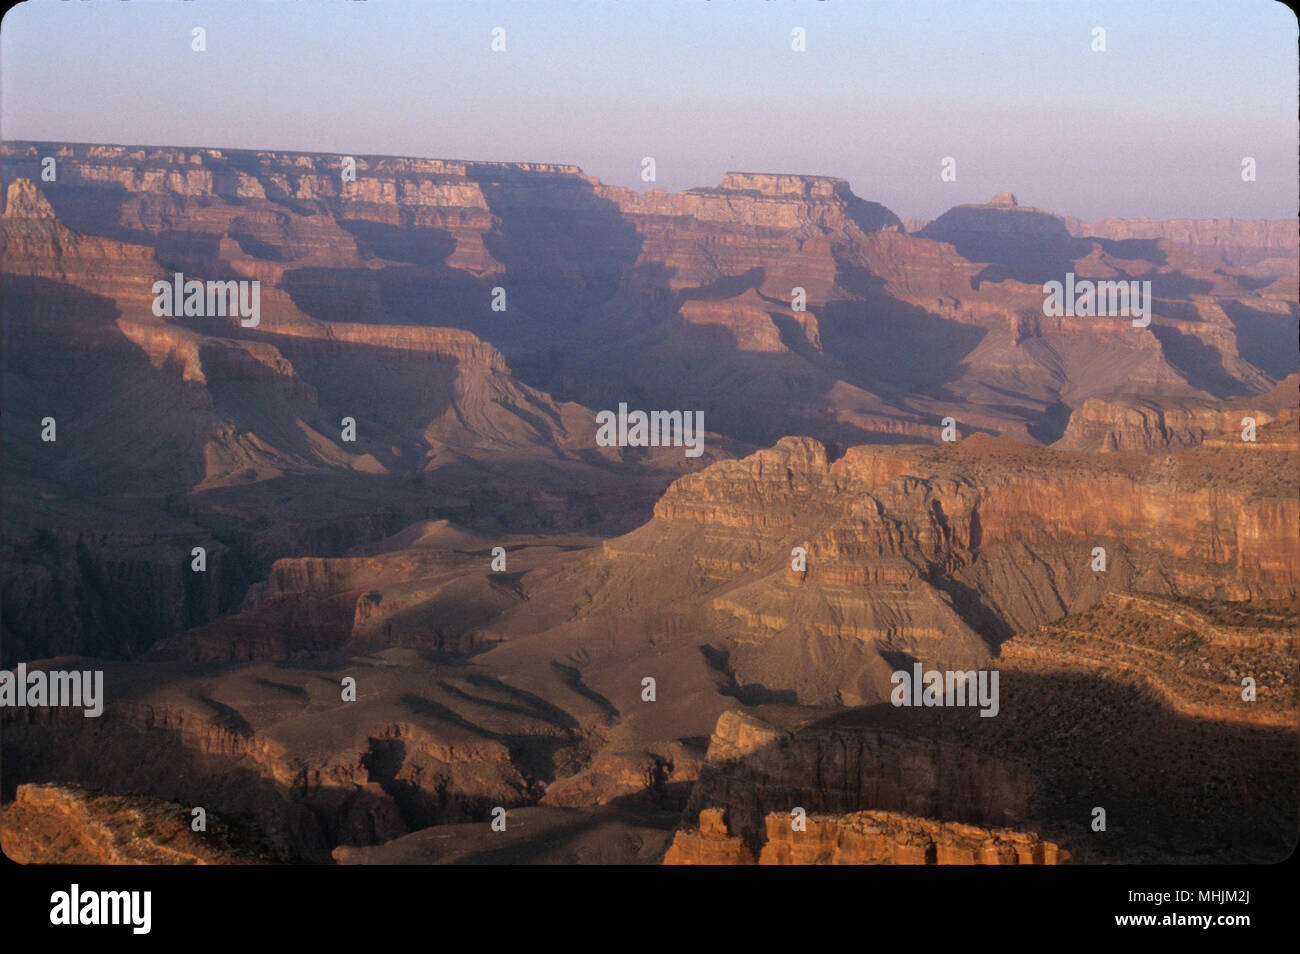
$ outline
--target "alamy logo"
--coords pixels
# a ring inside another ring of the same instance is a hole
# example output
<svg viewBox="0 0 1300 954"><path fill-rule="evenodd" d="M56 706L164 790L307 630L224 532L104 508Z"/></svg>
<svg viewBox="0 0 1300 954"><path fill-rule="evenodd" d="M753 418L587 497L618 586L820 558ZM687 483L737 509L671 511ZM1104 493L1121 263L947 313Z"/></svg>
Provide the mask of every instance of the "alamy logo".
<svg viewBox="0 0 1300 954"><path fill-rule="evenodd" d="M53 671L33 670L29 672L25 663L20 663L14 672L0 670L0 707L83 707L85 717L99 717L103 710L103 671Z"/></svg>
<svg viewBox="0 0 1300 954"><path fill-rule="evenodd" d="M1041 287L1046 296L1043 306L1043 315L1050 317L1133 317L1132 326L1146 328L1151 322L1151 281L1094 281L1085 279L1077 281L1073 272L1066 274L1066 282L1048 281Z"/></svg>
<svg viewBox="0 0 1300 954"><path fill-rule="evenodd" d="M599 446L661 447L666 446L685 447L685 457L699 457L703 452L703 411L673 411L628 411L626 403L620 403L618 412L603 410L595 415L598 426L596 441Z"/></svg>
<svg viewBox="0 0 1300 954"><path fill-rule="evenodd" d="M905 670L894 671L890 683L895 687L891 693L891 702L896 707L916 706L920 707L979 706L981 717L995 717L999 710L999 670L965 671L923 671L922 663L915 663L911 673Z"/></svg>
<svg viewBox="0 0 1300 954"><path fill-rule="evenodd" d="M152 285L154 297L153 314L158 317L240 317L242 327L256 327L260 322L260 282L256 280L204 281L185 279L183 273L176 272L173 281L159 280Z"/></svg>
<svg viewBox="0 0 1300 954"><path fill-rule="evenodd" d="M151 891L81 891L78 884L73 883L68 891L56 891L51 896L50 923L57 926L96 925L131 925L135 935L148 934L151 929Z"/></svg>

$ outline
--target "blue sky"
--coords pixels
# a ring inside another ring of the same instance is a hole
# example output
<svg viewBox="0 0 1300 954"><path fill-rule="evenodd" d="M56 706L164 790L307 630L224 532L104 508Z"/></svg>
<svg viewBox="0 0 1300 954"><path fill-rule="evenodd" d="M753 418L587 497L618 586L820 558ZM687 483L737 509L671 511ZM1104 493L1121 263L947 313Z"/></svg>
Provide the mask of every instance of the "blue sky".
<svg viewBox="0 0 1300 954"><path fill-rule="evenodd" d="M926 217L1009 188L1025 203L1090 219L1108 216L1280 218L1297 214L1297 20L1274 0L1150 3L791 0L126 0L29 0L8 13L0 30L0 135L4 138L234 147L575 163L607 182L641 189L641 157L655 156L660 189L716 184L725 170L817 173L845 177L860 196L883 202L902 216ZM957 182L940 182L940 160L957 160ZM1241 182L1243 156L1257 159L1258 181ZM191 28L207 30L207 51L191 51ZM1090 50L1093 27L1106 28L1106 53ZM491 52L491 29L506 29L506 52ZM790 50L794 27L807 30L807 52Z"/></svg>

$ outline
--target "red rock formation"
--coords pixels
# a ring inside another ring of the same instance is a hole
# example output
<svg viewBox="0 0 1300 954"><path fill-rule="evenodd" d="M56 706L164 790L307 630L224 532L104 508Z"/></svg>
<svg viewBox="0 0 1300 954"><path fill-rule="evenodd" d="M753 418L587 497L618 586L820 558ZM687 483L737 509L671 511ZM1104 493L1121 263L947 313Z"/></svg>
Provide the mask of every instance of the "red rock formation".
<svg viewBox="0 0 1300 954"><path fill-rule="evenodd" d="M807 713L786 727L755 715L727 712L718 720L700 778L693 790L684 815L688 820L710 808L726 807L730 833L755 851L772 828L768 816L783 819L788 827L793 809L802 807L807 813L838 814L871 809L985 825L1017 825L1025 820L1032 788L1026 768L1013 762L993 759L952 744L912 738L890 731L819 727Z"/></svg>
<svg viewBox="0 0 1300 954"><path fill-rule="evenodd" d="M839 815L806 815L803 830L795 831L788 814L774 812L765 818L765 837L756 863L762 865L928 865L1055 865L1068 861L1068 853L1031 833L944 822L892 812L868 811ZM753 865L756 860L742 838L730 834L723 809L704 809L700 814L698 828L677 831L664 860L665 865Z"/></svg>
<svg viewBox="0 0 1300 954"><path fill-rule="evenodd" d="M839 816L808 815L806 831L794 832L789 817L774 813L766 818L767 836L758 861L759 865L821 864L844 865L860 864L1015 865L1056 865L1068 861L1069 853L1031 833L935 821L896 813L872 811Z"/></svg>
<svg viewBox="0 0 1300 954"><path fill-rule="evenodd" d="M1079 451L1131 451L1150 453L1197 446L1210 437L1241 437L1244 418L1251 417L1259 427L1281 417L1291 418L1297 414L1299 375L1292 375L1271 391L1253 398L1238 398L1219 403L1175 399L1157 400L1128 396L1090 398L1072 413L1064 435L1053 445L1056 449Z"/></svg>
<svg viewBox="0 0 1300 954"><path fill-rule="evenodd" d="M216 814L205 816L203 833L191 830L191 810L183 806L138 796L94 795L72 788L49 785L19 785L14 801L0 808L0 846L9 860L24 864L89 865L156 865L263 864L272 859L242 832L234 832Z"/></svg>
<svg viewBox="0 0 1300 954"><path fill-rule="evenodd" d="M690 830L680 830L675 834L663 861L664 865L752 865L756 863L754 856L742 839L731 835L724 810L719 809L705 809L699 812L698 827Z"/></svg>

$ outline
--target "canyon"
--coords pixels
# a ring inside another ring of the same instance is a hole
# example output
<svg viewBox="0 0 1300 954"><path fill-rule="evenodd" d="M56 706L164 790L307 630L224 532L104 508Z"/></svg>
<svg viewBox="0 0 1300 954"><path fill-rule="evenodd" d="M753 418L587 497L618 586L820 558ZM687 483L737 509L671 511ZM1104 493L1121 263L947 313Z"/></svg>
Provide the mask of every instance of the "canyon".
<svg viewBox="0 0 1300 954"><path fill-rule="evenodd" d="M1002 195L954 209L917 229L835 177L728 172L718 185L671 193L610 187L570 165L356 156L352 181L340 155L9 141L0 146L4 346L2 664L104 671L104 715L33 708L3 710L0 845L23 863L989 864L1274 862L1297 840L1300 566L1300 313L1293 223L1075 222ZM1152 322L1044 316L1042 285L1065 277L1152 282ZM261 320L155 315L151 287L178 272L204 281L259 281ZM891 675L912 668L1000 673L998 710L892 706ZM702 414L700 451L597 440L603 413L619 406ZM214 819L207 834L188 829L195 806Z"/></svg>

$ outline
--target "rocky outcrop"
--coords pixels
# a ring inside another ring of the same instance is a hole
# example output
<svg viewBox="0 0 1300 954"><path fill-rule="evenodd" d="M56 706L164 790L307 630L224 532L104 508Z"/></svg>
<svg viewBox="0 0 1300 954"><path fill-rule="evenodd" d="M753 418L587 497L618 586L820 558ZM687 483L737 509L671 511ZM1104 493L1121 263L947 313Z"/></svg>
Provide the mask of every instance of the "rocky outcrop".
<svg viewBox="0 0 1300 954"><path fill-rule="evenodd" d="M1052 865L1068 862L1068 853L1031 833L930 820L893 812L867 811L840 815L806 815L797 831L788 814L774 813L765 818L765 838L756 862L760 865ZM742 839L730 835L723 810L708 809L701 812L698 829L678 830L663 862L668 865L750 865L756 861Z"/></svg>
<svg viewBox="0 0 1300 954"><path fill-rule="evenodd" d="M742 838L731 835L725 811L721 809L702 809L699 814L697 826L676 832L664 858L664 865L755 865L755 857Z"/></svg>
<svg viewBox="0 0 1300 954"><path fill-rule="evenodd" d="M95 794L72 787L52 785L18 785L15 800L0 808L0 846L10 860L21 864L56 865L159 865L262 864L273 860L250 833L214 815L203 814L203 831L193 831L194 817L188 807L139 796Z"/></svg>
<svg viewBox="0 0 1300 954"><path fill-rule="evenodd" d="M775 814L767 818L767 838L759 859L759 865L820 864L1054 865L1068 861L1068 853L1030 833L952 823L946 823L886 812L863 812L842 816L808 816L806 831L794 832L788 818Z"/></svg>
<svg viewBox="0 0 1300 954"><path fill-rule="evenodd" d="M1049 243L1067 242L1071 236L1064 223L1059 217L1040 209L1019 205L1014 195L1008 191L992 197L988 203L956 206L927 224L918 234L922 237L962 245L969 236L985 237L995 235Z"/></svg>
<svg viewBox="0 0 1300 954"><path fill-rule="evenodd" d="M1127 396L1088 399L1072 413L1064 435L1053 446L1058 449L1076 451L1121 451L1152 453L1198 446L1208 438L1240 436L1249 417L1259 428L1281 417L1291 418L1297 414L1297 388L1300 376L1292 375L1270 392L1251 398L1212 403L1170 399L1161 400Z"/></svg>
<svg viewBox="0 0 1300 954"><path fill-rule="evenodd" d="M1020 630L1047 620L1036 611L1022 616L997 589L1002 563L1026 545L1054 565L1057 592L1067 605L1095 597L1131 573L1157 590L1171 585L1188 595L1236 594L1288 598L1296 589L1297 548L1290 527L1292 474L1283 457L1257 453L1239 440L1232 457L1246 471L1225 470L1217 453L1190 452L1167 477L1160 461L1057 454L978 436L943 451L915 448L858 447L831 461L820 443L793 438L741 461L721 463L675 482L655 509L663 525L689 524L706 528L717 543L743 532L750 544L771 542L747 562L752 568L779 557L786 568L766 577L776 592L771 605L796 606L806 586L939 583L947 576L975 589ZM1070 562L1089 559L1093 546L1109 546L1112 560L1106 573L1074 574ZM789 571L792 547L806 549L807 574ZM743 601L752 614L760 604L757 590ZM638 546L636 535L607 547ZM1087 501L1111 500L1103 512ZM1156 586L1155 566L1164 582Z"/></svg>
<svg viewBox="0 0 1300 954"><path fill-rule="evenodd" d="M163 276L163 269L152 250L142 246L127 245L111 239L74 232L59 220L42 191L30 179L20 178L8 182L4 212L0 219L0 260L7 275L51 280L92 288L98 293L132 302L138 308L153 299L148 289L154 280Z"/></svg>
<svg viewBox="0 0 1300 954"><path fill-rule="evenodd" d="M810 814L845 814L869 809L988 826L1015 825L1025 820L1032 787L1025 767L986 757L956 745L906 737L896 732L817 725L806 712L793 724L780 724L750 713L726 712L717 722L704 765L683 817L701 819L698 825L706 838L717 833L716 814L711 822L704 814L711 808L726 807L728 832L755 853L771 833L770 815L788 824L796 807ZM774 713L769 719L789 718Z"/></svg>

